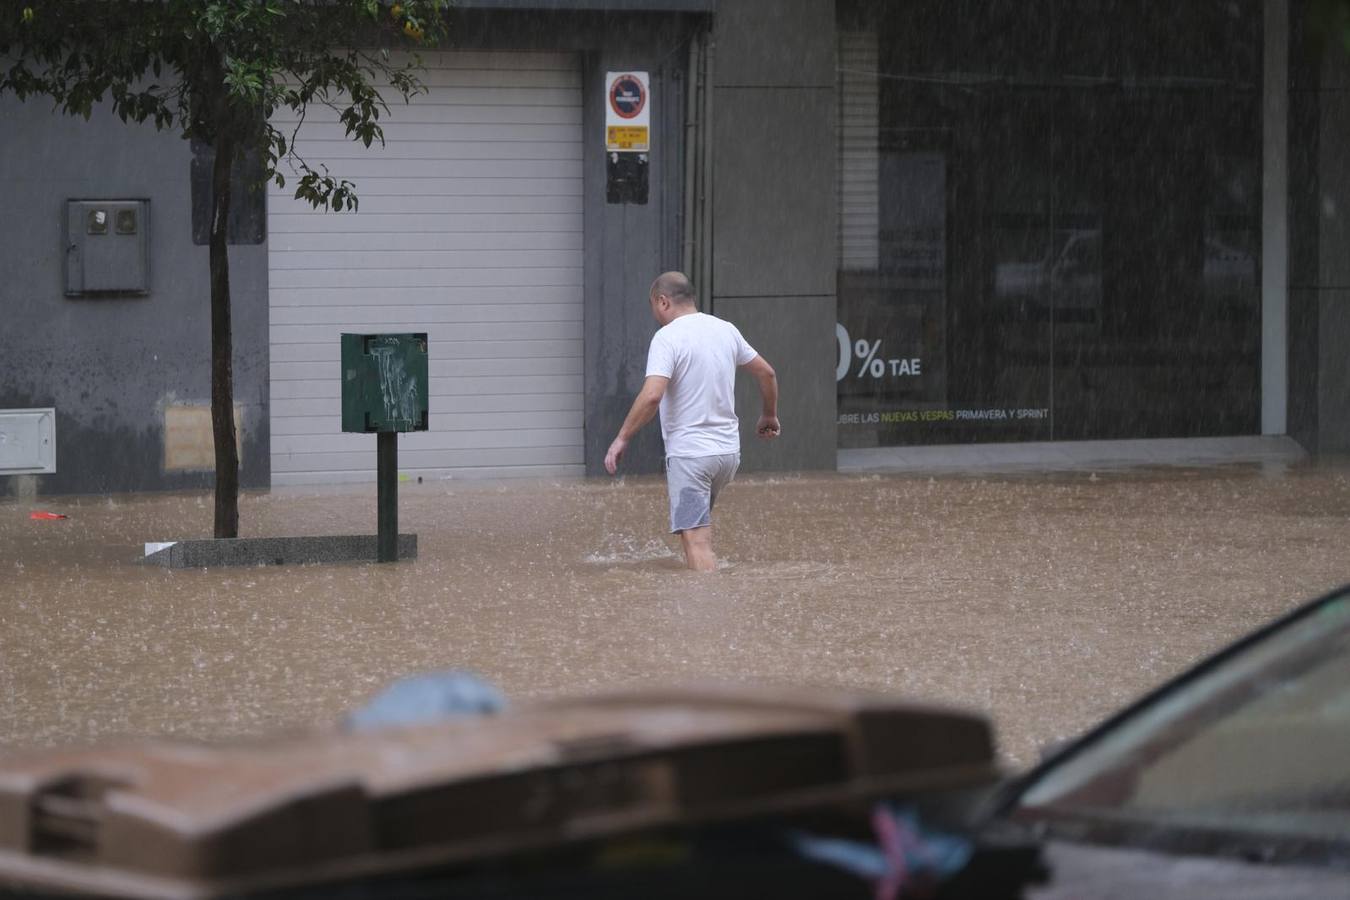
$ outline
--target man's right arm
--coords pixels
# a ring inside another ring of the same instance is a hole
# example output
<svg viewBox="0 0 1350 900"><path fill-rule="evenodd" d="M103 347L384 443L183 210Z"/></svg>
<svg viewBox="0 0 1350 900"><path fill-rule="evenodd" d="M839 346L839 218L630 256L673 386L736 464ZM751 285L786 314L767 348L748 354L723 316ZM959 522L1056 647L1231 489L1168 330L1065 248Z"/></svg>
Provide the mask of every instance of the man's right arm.
<svg viewBox="0 0 1350 900"><path fill-rule="evenodd" d="M655 375L648 375L616 437L608 449L604 463L606 469L610 475L616 474L618 465L627 447L638 431L656 416L669 381L667 377Z"/></svg>
<svg viewBox="0 0 1350 900"><path fill-rule="evenodd" d="M780 434L781 429L777 414L778 384L774 368L761 356L757 355L750 361L741 367L755 379L758 384L762 400L762 411L755 430L760 438L767 440L775 438Z"/></svg>

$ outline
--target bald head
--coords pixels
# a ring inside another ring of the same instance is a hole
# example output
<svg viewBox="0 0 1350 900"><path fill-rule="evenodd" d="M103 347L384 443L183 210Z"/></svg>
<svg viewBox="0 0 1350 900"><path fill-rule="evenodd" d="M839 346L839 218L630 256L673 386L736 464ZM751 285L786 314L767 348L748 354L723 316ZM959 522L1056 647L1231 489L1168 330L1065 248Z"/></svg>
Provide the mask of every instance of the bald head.
<svg viewBox="0 0 1350 900"><path fill-rule="evenodd" d="M672 271L659 275L653 283L650 292L653 299L662 296L666 297L674 304L682 306L694 304L696 299L693 288L688 278L682 272Z"/></svg>

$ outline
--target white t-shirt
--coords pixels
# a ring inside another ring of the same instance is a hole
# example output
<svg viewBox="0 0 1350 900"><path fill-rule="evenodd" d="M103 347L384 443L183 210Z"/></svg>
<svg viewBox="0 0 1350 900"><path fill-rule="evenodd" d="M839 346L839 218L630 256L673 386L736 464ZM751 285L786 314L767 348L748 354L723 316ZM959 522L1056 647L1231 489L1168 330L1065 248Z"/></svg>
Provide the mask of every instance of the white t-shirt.
<svg viewBox="0 0 1350 900"><path fill-rule="evenodd" d="M758 355L734 325L704 313L692 313L678 317L657 331L650 345L646 373L671 379L660 404L660 419L667 457L700 457L739 453L740 448L738 420L734 408L734 381L737 367L750 362Z"/></svg>

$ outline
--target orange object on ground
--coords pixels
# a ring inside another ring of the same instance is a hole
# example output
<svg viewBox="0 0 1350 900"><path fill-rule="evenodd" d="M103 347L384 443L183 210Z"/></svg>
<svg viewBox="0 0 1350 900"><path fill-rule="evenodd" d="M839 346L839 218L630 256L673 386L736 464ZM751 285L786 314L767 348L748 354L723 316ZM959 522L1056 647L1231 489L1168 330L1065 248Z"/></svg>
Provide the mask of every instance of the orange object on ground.
<svg viewBox="0 0 1350 900"><path fill-rule="evenodd" d="M30 514L30 519L37 520L50 520L67 519L68 515L42 511L35 511Z"/></svg>

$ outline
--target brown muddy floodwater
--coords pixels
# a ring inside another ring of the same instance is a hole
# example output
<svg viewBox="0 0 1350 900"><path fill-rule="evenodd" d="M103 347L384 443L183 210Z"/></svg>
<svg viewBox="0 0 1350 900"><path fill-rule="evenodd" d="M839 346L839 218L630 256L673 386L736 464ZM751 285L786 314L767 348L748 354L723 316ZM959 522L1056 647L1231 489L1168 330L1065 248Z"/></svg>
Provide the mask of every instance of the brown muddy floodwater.
<svg viewBox="0 0 1350 900"><path fill-rule="evenodd" d="M719 503L716 538L723 569L710 577L683 573L665 524L664 486L658 479L403 483L400 526L420 535L420 559L405 563L172 571L138 565L144 541L210 536L211 500L206 494L0 500L0 750L148 734L219 738L328 724L401 673L448 667L474 669L517 698L651 681L738 679L866 687L988 710L1010 762L1031 762L1039 746L1070 735L1253 626L1350 578L1350 474L1348 470L1230 468L1007 477L747 476ZM241 498L243 536L373 533L375 497L373 486L338 490L280 490ZM31 521L34 509L68 513L63 521Z"/></svg>

